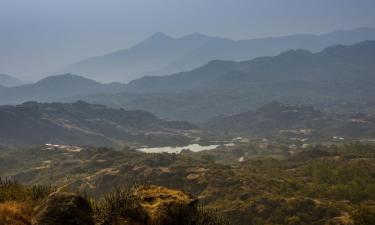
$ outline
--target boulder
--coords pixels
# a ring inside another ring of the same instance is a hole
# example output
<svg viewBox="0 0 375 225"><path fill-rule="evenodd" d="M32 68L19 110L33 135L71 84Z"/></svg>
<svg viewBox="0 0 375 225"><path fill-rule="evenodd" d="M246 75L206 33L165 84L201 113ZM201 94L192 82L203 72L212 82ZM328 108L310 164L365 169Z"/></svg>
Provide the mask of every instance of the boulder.
<svg viewBox="0 0 375 225"><path fill-rule="evenodd" d="M32 225L94 225L95 223L93 217L93 211L86 199L82 197L72 193L53 193L37 208L32 219Z"/></svg>

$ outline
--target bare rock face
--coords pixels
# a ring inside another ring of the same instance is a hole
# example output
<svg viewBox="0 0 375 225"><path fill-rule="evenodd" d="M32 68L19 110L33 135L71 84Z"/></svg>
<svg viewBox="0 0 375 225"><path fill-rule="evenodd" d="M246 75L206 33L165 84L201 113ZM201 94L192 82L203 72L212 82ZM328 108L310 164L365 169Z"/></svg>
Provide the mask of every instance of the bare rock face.
<svg viewBox="0 0 375 225"><path fill-rule="evenodd" d="M93 212L87 200L82 197L75 194L69 193L55 193L50 195L44 203L36 209L36 211L32 219L32 225L94 225Z"/></svg>
<svg viewBox="0 0 375 225"><path fill-rule="evenodd" d="M142 186L133 191L134 196L140 201L139 203L142 210L146 214L148 219L147 224L159 224L161 220L163 224L170 224L166 221L174 220L176 212L182 219L191 214L195 214L195 212L197 207L198 199L189 194L181 191L173 190L157 186ZM176 223L177 221L172 222Z"/></svg>

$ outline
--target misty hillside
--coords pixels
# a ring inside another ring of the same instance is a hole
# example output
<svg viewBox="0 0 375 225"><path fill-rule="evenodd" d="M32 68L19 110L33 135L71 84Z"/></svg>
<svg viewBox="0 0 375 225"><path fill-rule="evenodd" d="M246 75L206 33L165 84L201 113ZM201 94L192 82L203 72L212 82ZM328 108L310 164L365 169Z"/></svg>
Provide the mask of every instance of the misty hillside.
<svg viewBox="0 0 375 225"><path fill-rule="evenodd" d="M375 69L375 41L367 41L350 46L339 45L327 48L317 54L306 50L290 50L282 53L274 57L263 57L248 61L239 62L225 61L213 61L204 66L194 70L168 76L145 77L131 82L127 87L127 91L140 92L161 92L183 90L212 87L223 88L228 87L228 85L243 85L243 81L250 82L275 82L296 81L319 82L366 82L373 77L373 73Z"/></svg>
<svg viewBox="0 0 375 225"><path fill-rule="evenodd" d="M196 129L193 125L183 122L164 121L149 113L141 111L126 111L122 109L113 109L98 105L93 105L83 102L78 102L70 104L54 103L44 103L28 102L21 105L13 106L0 106L0 145L39 145L48 143L65 144L112 146L120 146L126 143L141 144L152 144L157 145L183 143L189 142L190 138L186 135L190 129Z"/></svg>
<svg viewBox="0 0 375 225"><path fill-rule="evenodd" d="M52 76L45 78L33 84L29 84L15 87L4 88L0 88L0 104L10 104L21 103L27 101L40 101L45 102L56 101L62 98L66 97L70 97L82 95L86 95L94 93L113 93L120 92L124 89L124 85L118 83L104 84L76 75L69 74L60 75Z"/></svg>
<svg viewBox="0 0 375 225"><path fill-rule="evenodd" d="M128 49L115 52L107 55L90 58L72 65L63 70L65 71L80 74L100 80L114 80L122 82L126 81L127 82L153 72L170 64L176 59L188 54L193 50L207 43L222 43L230 40L228 40L221 38L211 37L197 33L189 35L176 39L168 36L162 33L155 33L154 35L138 44Z"/></svg>
<svg viewBox="0 0 375 225"><path fill-rule="evenodd" d="M2 74L0 74L0 86L9 87L19 86L25 84L27 83L25 82L20 80L14 77L8 75Z"/></svg>
<svg viewBox="0 0 375 225"><path fill-rule="evenodd" d="M122 106L128 109L141 109L152 112L161 117L197 121L202 121L223 114L231 114L255 109L265 103L275 100L283 102L310 104L320 108L334 111L339 110L354 112L358 110L374 110L375 84L373 80L375 69L375 41L366 41L361 43L349 46L342 45L330 47L318 53L312 53L306 50L290 50L273 57L263 57L248 61L239 62L227 61L213 61L202 67L191 71L160 77L145 77L134 81L127 85L125 94L88 96L81 98L87 101L110 105L116 107Z"/></svg>
<svg viewBox="0 0 375 225"><path fill-rule="evenodd" d="M272 102L261 107L254 111L250 111L238 114L218 117L203 124L204 128L213 132L220 133L229 133L233 134L259 136L266 135L287 136L295 136L313 138L324 138L328 139L334 136L338 136L347 138L364 137L371 137L375 130L375 116L372 114L365 114L343 115L335 113L325 113L312 107L301 105L289 105L276 102Z"/></svg>
<svg viewBox="0 0 375 225"><path fill-rule="evenodd" d="M106 55L87 59L72 65L65 69L64 72L81 74L97 80L127 82L145 75L164 75L189 70L201 66L213 60L233 60L237 61L248 60L256 57L276 55L289 49L294 49L303 48L314 52L319 51L328 46L338 44L352 44L367 40L375 40L375 28L361 28L359 29L333 32L321 35L296 35L236 41L222 38L212 37L200 34L194 34L175 39L161 33L156 33L148 39L126 50L123 50Z"/></svg>
<svg viewBox="0 0 375 225"><path fill-rule="evenodd" d="M289 49L296 49L300 48L309 50L314 52L322 50L328 46L339 44L343 44L348 45L367 40L375 40L375 28L360 28L358 29L337 31L320 35L315 35L303 34L286 36L265 38L245 40L235 41L230 41L223 43L209 43L194 51L180 59L177 59L175 62L164 69L164 74L174 72L183 71L203 65L212 60L230 60L241 61L263 56L273 56Z"/></svg>

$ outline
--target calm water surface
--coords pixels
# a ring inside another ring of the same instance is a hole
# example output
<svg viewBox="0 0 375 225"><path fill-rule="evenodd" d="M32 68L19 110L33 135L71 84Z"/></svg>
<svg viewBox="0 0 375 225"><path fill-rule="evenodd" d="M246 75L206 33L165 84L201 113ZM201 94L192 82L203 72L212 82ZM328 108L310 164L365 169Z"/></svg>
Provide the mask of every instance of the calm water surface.
<svg viewBox="0 0 375 225"><path fill-rule="evenodd" d="M162 152L169 153L180 153L182 150L187 149L194 152L198 152L206 150L211 150L215 149L220 146L218 145L212 145L204 146L197 144L190 144L190 145L179 147L174 147L170 146L164 147L143 148L137 149L138 150L147 153L164 153Z"/></svg>

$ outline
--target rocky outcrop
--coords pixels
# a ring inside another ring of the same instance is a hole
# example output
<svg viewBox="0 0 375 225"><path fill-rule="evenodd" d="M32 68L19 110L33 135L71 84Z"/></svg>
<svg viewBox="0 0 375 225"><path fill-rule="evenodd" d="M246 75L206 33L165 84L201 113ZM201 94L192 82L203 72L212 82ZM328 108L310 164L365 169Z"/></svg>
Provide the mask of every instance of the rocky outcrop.
<svg viewBox="0 0 375 225"><path fill-rule="evenodd" d="M37 208L33 217L32 221L32 225L94 225L93 212L87 200L84 198L75 194L69 193L53 193Z"/></svg>
<svg viewBox="0 0 375 225"><path fill-rule="evenodd" d="M142 210L147 216L148 224L153 224L158 222L156 221L164 221L174 219L175 216L170 214L176 213L177 210L179 214L194 213L197 207L198 200L190 194L180 191L168 189L163 187L155 186L142 186L134 190L133 195L140 201L139 204Z"/></svg>

